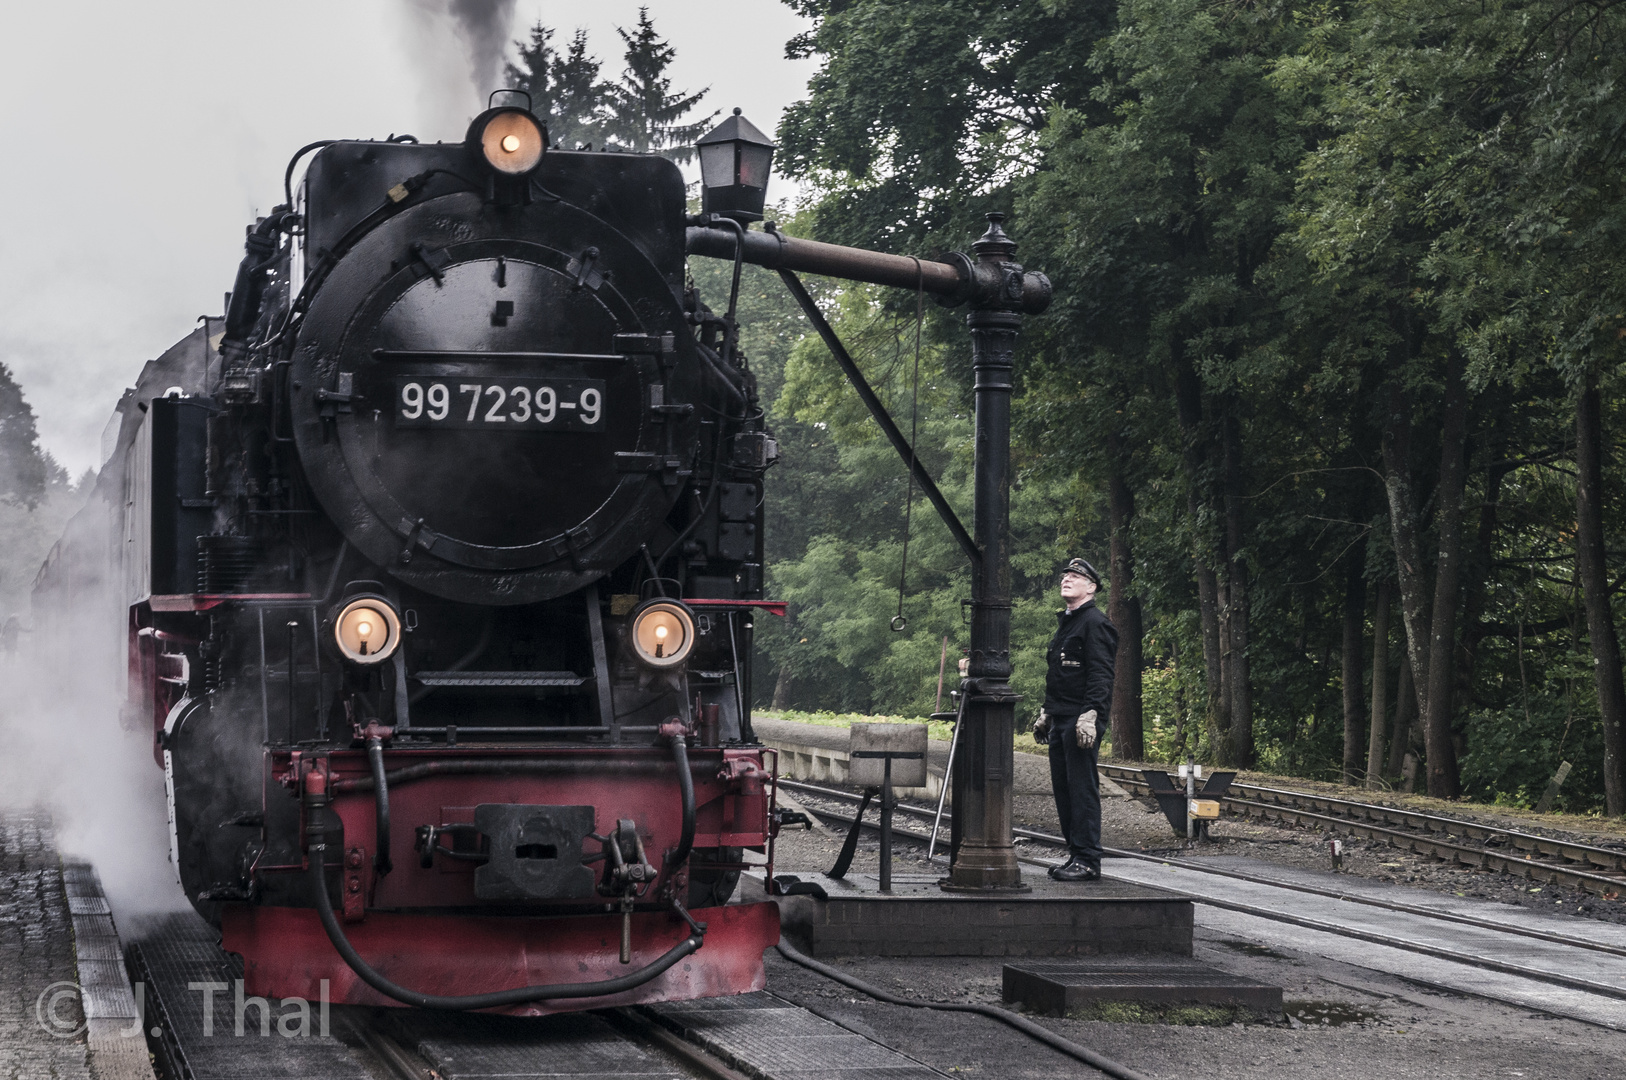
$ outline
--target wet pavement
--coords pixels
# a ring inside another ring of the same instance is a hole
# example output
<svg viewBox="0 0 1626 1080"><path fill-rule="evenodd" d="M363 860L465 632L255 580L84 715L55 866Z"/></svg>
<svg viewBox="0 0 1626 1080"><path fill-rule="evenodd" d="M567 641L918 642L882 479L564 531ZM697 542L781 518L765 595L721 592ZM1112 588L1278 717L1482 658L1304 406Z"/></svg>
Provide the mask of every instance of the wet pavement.
<svg viewBox="0 0 1626 1080"><path fill-rule="evenodd" d="M91 1080L85 1024L76 990L77 972L71 920L60 859L53 843L51 817L42 810L0 810L0 1080Z"/></svg>

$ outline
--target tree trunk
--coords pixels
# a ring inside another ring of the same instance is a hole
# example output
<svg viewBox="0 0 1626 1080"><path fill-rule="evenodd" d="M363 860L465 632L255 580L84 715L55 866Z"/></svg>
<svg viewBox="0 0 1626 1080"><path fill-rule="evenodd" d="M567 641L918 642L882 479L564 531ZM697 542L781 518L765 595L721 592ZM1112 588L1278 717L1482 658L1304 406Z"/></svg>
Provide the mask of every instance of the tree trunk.
<svg viewBox="0 0 1626 1080"><path fill-rule="evenodd" d="M1604 730L1604 773L1606 812L1610 817L1626 813L1626 716L1626 690L1623 686L1621 653L1609 596L1603 522L1602 458L1603 454L1601 398L1596 374L1589 373L1576 405L1577 479L1577 567L1582 586L1595 681Z"/></svg>
<svg viewBox="0 0 1626 1080"><path fill-rule="evenodd" d="M1343 702L1343 745L1342 780L1345 785L1355 785L1361 773L1364 713L1364 702L1362 696L1363 644L1365 616L1364 543L1351 548L1347 573L1341 651ZM1378 663L1379 653L1374 649L1374 666Z"/></svg>
<svg viewBox="0 0 1626 1080"><path fill-rule="evenodd" d="M1205 684L1204 725L1211 751L1217 763L1227 763L1229 755L1228 745L1229 711L1223 683L1223 656L1221 640L1219 610L1219 588L1217 575L1202 557L1194 557L1194 575L1198 589L1199 610L1202 633Z"/></svg>
<svg viewBox="0 0 1626 1080"><path fill-rule="evenodd" d="M1412 676L1421 684L1426 680L1428 631L1427 586L1422 557L1410 459L1411 423L1410 395L1397 385L1389 390L1382 441L1382 451L1386 470L1385 482L1408 659Z"/></svg>
<svg viewBox="0 0 1626 1080"><path fill-rule="evenodd" d="M1497 528L1500 489L1512 466L1507 461L1496 461L1487 466L1481 512L1473 545L1463 569L1461 643L1456 660L1455 690L1457 702L1471 702L1479 650L1483 641L1482 626Z"/></svg>
<svg viewBox="0 0 1626 1080"><path fill-rule="evenodd" d="M1193 575L1197 586L1202 634L1205 681L1204 725L1211 754L1218 765L1229 763L1229 698L1225 690L1225 651L1222 641L1220 613L1220 589L1212 555L1212 546L1200 531L1193 539ZM1180 342L1175 341L1170 344L1175 354L1175 381L1177 412L1183 435L1183 455L1188 487L1188 518L1195 525L1205 519L1202 480L1204 467L1201 383L1194 369L1184 359Z"/></svg>
<svg viewBox="0 0 1626 1080"><path fill-rule="evenodd" d="M1404 758L1409 749L1412 720L1417 711L1415 680L1409 656L1402 650L1387 773L1392 776L1400 775L1404 762Z"/></svg>
<svg viewBox="0 0 1626 1080"><path fill-rule="evenodd" d="M1227 689L1230 697L1230 730L1231 764L1244 768L1253 766L1255 756L1251 687L1248 653L1249 637L1249 606L1247 568L1242 555L1246 540L1243 506L1245 497L1242 488L1240 423L1228 410L1224 428L1224 503L1226 528L1229 646Z"/></svg>
<svg viewBox="0 0 1626 1080"><path fill-rule="evenodd" d="M1177 639L1171 636L1168 643L1170 659L1175 671L1173 690L1176 726L1173 743L1173 755L1170 760L1183 760L1186 753L1191 718L1189 714L1181 676L1181 664Z"/></svg>
<svg viewBox="0 0 1626 1080"><path fill-rule="evenodd" d="M1380 788L1383 772L1383 752L1387 710L1389 633L1389 622L1392 597L1392 585L1387 580L1379 583L1373 618L1373 641L1370 720L1365 785L1368 789Z"/></svg>
<svg viewBox="0 0 1626 1080"><path fill-rule="evenodd" d="M1111 595L1108 614L1119 634L1111 717L1112 738L1115 756L1133 761L1144 760L1144 740L1142 700L1143 632L1139 597L1133 595L1133 563L1129 528L1135 512L1134 497L1122 470L1124 450L1121 436L1114 435L1109 438L1110 474L1109 478L1110 552Z"/></svg>
<svg viewBox="0 0 1626 1080"><path fill-rule="evenodd" d="M782 712L789 708L789 698L791 677L788 664L780 666L777 677L770 707L773 711Z"/></svg>
<svg viewBox="0 0 1626 1080"><path fill-rule="evenodd" d="M1428 767L1428 794L1436 798L1457 798L1460 794L1457 756L1452 737L1456 670L1455 653L1461 559L1461 521L1466 469L1466 432L1468 408L1468 393L1459 361L1453 360L1447 380L1442 419L1442 439L1437 504L1438 542L1433 609L1430 622L1430 645L1423 719Z"/></svg>

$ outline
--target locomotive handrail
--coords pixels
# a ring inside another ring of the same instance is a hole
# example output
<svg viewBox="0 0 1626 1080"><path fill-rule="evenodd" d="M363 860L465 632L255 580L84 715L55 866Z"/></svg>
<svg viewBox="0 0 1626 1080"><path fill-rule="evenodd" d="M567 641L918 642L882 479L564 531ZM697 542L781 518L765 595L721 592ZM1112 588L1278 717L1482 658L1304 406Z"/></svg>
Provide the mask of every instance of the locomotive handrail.
<svg viewBox="0 0 1626 1080"><path fill-rule="evenodd" d="M481 774L502 775L518 775L531 773L586 771L599 772L605 770L607 764L601 760L585 760L485 758L439 759L407 766L386 773L387 784L393 786L437 776ZM336 793L366 792L374 790L375 782L370 775L333 780L331 790ZM633 761L618 759L613 762L613 771L643 771L662 770L673 767L669 759ZM690 770L716 767L700 762L690 762Z"/></svg>

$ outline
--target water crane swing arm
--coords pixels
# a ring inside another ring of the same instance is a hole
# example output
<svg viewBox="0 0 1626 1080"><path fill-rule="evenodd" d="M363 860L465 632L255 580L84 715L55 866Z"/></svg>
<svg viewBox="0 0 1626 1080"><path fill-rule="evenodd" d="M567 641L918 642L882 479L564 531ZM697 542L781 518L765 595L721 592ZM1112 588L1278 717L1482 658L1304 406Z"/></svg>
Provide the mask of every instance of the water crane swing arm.
<svg viewBox="0 0 1626 1080"><path fill-rule="evenodd" d="M877 423L895 448L969 560L974 566L980 562L981 554L976 544L907 441L798 277L791 270L779 269L779 273L785 284L823 340Z"/></svg>
<svg viewBox="0 0 1626 1080"><path fill-rule="evenodd" d="M800 281L796 271L929 293L949 307L965 303L974 307L1036 315L1049 305L1053 288L1045 274L1026 270L1006 257L975 258L954 251L932 259L919 259L787 236L769 223L763 231L753 231L730 220L725 228L712 214L691 218L686 234L687 254L748 263L776 270L909 470L974 567L982 564L982 552L928 473Z"/></svg>

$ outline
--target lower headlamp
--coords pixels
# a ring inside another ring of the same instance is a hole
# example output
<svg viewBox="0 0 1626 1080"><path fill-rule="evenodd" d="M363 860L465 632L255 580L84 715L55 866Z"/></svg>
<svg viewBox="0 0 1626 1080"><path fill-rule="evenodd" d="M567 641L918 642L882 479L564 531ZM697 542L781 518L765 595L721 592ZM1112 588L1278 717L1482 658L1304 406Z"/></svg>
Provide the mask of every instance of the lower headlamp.
<svg viewBox="0 0 1626 1080"><path fill-rule="evenodd" d="M632 613L630 624L630 638L637 659L646 666L658 669L670 669L682 664L691 653L695 642L695 622L692 614L686 606L676 601L657 598L641 606Z"/></svg>
<svg viewBox="0 0 1626 1080"><path fill-rule="evenodd" d="M393 605L382 597L368 595L354 598L345 605L334 620L334 635L339 650L348 661L363 665L376 664L389 659L399 647L401 639L401 620Z"/></svg>

